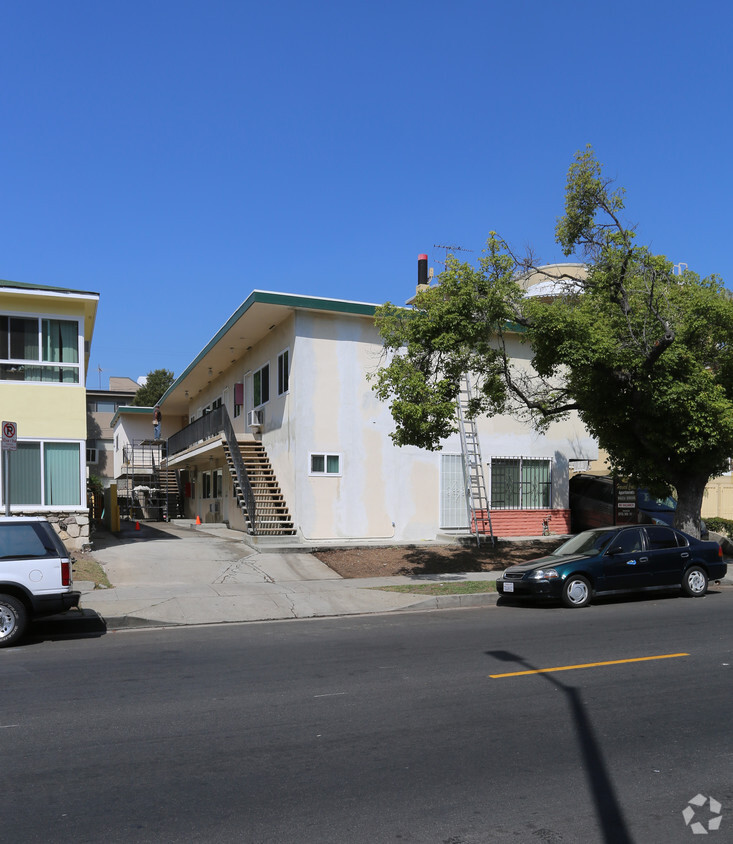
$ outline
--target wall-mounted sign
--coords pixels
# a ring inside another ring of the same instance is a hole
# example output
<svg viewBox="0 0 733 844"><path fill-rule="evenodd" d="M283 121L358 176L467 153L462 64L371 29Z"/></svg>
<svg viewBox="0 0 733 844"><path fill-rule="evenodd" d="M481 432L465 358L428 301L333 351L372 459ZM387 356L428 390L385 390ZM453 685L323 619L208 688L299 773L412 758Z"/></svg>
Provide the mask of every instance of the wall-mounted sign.
<svg viewBox="0 0 733 844"><path fill-rule="evenodd" d="M17 427L16 423L7 421L2 421L2 450L11 451L17 450Z"/></svg>

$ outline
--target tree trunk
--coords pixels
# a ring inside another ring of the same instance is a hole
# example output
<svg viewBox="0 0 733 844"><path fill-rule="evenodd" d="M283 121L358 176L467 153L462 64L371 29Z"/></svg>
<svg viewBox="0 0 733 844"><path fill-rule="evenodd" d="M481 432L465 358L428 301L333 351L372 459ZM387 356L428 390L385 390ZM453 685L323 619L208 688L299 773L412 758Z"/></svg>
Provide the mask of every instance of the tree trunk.
<svg viewBox="0 0 733 844"><path fill-rule="evenodd" d="M709 478L708 474L696 474L683 477L675 484L677 495L677 505L674 522L675 527L697 538L700 538L701 522L701 509L705 488Z"/></svg>

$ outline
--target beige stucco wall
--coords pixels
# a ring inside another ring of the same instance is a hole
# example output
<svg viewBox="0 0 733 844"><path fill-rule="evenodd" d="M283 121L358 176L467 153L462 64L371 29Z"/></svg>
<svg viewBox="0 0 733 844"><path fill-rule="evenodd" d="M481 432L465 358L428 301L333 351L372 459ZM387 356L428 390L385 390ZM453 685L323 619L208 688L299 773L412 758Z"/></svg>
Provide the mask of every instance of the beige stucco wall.
<svg viewBox="0 0 733 844"><path fill-rule="evenodd" d="M703 518L709 518L718 517L733 520L733 477L728 474L713 479L708 482L704 494L701 514Z"/></svg>
<svg viewBox="0 0 733 844"><path fill-rule="evenodd" d="M86 439L86 406L85 391L83 385L40 382L24 382L14 383L4 382L1 387L2 393L2 408L3 418L17 423L19 439L34 438Z"/></svg>
<svg viewBox="0 0 733 844"><path fill-rule="evenodd" d="M18 288L18 292L7 290L3 293L1 308L4 313L12 312L21 315L33 316L56 315L78 318L82 317L84 297L73 296L58 298L58 294L53 291L47 291L28 289L23 291Z"/></svg>

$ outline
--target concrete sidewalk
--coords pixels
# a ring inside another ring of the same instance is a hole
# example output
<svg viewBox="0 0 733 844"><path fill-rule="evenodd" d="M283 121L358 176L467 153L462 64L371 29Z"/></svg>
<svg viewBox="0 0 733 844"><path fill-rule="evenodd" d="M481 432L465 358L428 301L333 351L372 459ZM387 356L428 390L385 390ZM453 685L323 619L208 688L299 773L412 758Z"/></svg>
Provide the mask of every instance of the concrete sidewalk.
<svg viewBox="0 0 733 844"><path fill-rule="evenodd" d="M218 526L191 526L160 523L154 525L125 523L119 535L100 535L92 553L95 559L102 564L114 589L94 589L94 584L75 581L75 587L82 592L81 606L87 618L90 610L104 618L108 629L116 629L335 616L407 610L486 606L496 604L497 593L425 597L415 594L378 591L380 586L412 583L496 580L497 572L353 579L344 579L303 548L255 551L243 541L241 533ZM733 585L732 570L723 583Z"/></svg>
<svg viewBox="0 0 733 844"><path fill-rule="evenodd" d="M497 599L496 593L432 597L381 591L375 587L405 583L468 580L496 580L497 572L428 576L345 579L303 549L255 551L242 540L242 534L219 526L192 527L170 524L141 524L138 531L133 523L126 523L118 536L104 534L94 546L93 556L104 568L114 589L95 589L93 584L75 581L75 587L82 591L81 608L101 615L110 629L318 617L493 604Z"/></svg>

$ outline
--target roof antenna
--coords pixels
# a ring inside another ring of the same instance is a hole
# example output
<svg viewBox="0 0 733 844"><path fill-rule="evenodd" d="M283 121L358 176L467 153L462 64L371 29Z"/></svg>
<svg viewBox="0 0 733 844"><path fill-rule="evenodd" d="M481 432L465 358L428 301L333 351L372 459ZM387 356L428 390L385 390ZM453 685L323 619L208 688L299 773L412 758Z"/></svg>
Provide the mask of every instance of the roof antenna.
<svg viewBox="0 0 733 844"><path fill-rule="evenodd" d="M457 245L434 244L434 248L444 249L446 252L446 261L438 261L438 263L441 263L445 266L447 262L447 258L449 253L458 252L472 252L475 250L465 249Z"/></svg>

